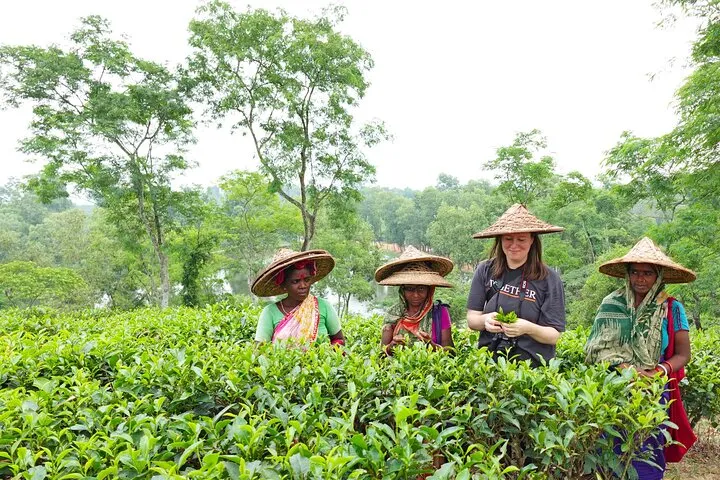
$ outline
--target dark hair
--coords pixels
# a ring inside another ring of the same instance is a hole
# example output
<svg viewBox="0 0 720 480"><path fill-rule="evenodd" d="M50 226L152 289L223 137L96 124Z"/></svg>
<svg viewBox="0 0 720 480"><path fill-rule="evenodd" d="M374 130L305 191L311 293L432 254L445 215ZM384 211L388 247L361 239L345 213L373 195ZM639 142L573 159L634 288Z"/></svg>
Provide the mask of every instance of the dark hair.
<svg viewBox="0 0 720 480"><path fill-rule="evenodd" d="M307 270L312 276L312 266L305 264L302 268L298 268L295 263L282 270L282 280L281 285L286 283L290 276L291 272L298 270Z"/></svg>
<svg viewBox="0 0 720 480"><path fill-rule="evenodd" d="M533 240L528 253L528 257L524 267L524 277L528 280L544 280L548 275L548 268L542 261L542 248L540 239L537 233L531 232L530 235ZM507 259L502 247L502 235L495 236L495 241L490 254L490 259L492 259L491 278L501 278L508 268Z"/></svg>

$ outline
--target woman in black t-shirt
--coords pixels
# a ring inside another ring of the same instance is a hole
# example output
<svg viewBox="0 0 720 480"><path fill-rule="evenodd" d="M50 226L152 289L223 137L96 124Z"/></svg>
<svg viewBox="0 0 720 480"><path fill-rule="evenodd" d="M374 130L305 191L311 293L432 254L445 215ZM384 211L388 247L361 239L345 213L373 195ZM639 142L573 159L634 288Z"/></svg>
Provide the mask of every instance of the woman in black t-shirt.
<svg viewBox="0 0 720 480"><path fill-rule="evenodd" d="M534 366L540 365L540 356L547 361L555 356L555 345L565 327L565 308L563 287L559 275L542 263L542 252L539 234L559 232L564 229L546 223L533 216L523 205L515 204L506 211L493 225L472 237L477 238L495 238L495 243L489 259L480 263L475 271L467 304L468 327L480 331L479 346L486 346L497 354L502 352L517 360L530 360ZM501 307L504 313L514 312L518 318L514 323L502 323L496 318Z"/></svg>

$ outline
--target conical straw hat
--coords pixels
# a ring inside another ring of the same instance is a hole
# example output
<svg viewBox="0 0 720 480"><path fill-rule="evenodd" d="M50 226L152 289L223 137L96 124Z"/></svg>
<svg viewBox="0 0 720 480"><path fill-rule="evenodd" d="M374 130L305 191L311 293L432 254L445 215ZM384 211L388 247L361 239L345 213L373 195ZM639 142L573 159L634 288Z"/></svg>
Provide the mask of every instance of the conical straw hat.
<svg viewBox="0 0 720 480"><path fill-rule="evenodd" d="M484 230L473 235L473 238L488 238L513 233L539 233L537 234L560 232L564 230L564 228L549 224L539 219L530 213L524 205L520 204L514 204L509 208L490 226Z"/></svg>
<svg viewBox="0 0 720 480"><path fill-rule="evenodd" d="M316 268L316 273L313 277L313 283L323 278L334 268L335 262L332 256L326 250L310 250L301 252L297 252L286 248L281 248L276 253L268 266L259 273L252 285L251 290L254 294L260 297L265 297L279 295L285 293L281 285L275 285L275 277L279 272L292 265L300 261L310 260L315 262Z"/></svg>
<svg viewBox="0 0 720 480"><path fill-rule="evenodd" d="M676 263L663 253L657 245L648 237L644 237L624 256L606 262L599 267L600 272L610 276L624 278L627 271L627 265L631 263L646 263L660 266L663 270L663 283L688 283L696 280L696 274L692 271Z"/></svg>
<svg viewBox="0 0 720 480"><path fill-rule="evenodd" d="M378 268L375 273L376 282L383 285L422 285L442 287L451 287L452 285L443 278L453 270L453 263L449 258L424 253L412 246L408 246L400 257Z"/></svg>

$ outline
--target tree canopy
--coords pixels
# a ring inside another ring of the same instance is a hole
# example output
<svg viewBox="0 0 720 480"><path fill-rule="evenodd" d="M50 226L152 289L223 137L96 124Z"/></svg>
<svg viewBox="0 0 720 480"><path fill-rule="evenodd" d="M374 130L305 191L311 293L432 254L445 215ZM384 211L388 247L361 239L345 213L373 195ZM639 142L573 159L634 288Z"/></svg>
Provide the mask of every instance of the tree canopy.
<svg viewBox="0 0 720 480"><path fill-rule="evenodd" d="M387 137L383 123L357 125L352 112L364 95L369 85L366 77L373 65L370 54L352 39L336 30L337 24L343 20L345 9L338 7L328 10L318 18L309 20L291 16L283 11L273 13L263 10L235 11L229 4L216 0L200 7L195 18L190 24L190 44L194 51L188 62L188 83L196 98L204 103L210 116L217 120L229 120L234 128L250 135L261 170L271 178L271 185L285 200L300 210L304 228L302 250L308 249L314 236L317 216L322 206L335 197L359 199L358 186L373 179L375 168L367 159L362 146L371 147Z"/></svg>

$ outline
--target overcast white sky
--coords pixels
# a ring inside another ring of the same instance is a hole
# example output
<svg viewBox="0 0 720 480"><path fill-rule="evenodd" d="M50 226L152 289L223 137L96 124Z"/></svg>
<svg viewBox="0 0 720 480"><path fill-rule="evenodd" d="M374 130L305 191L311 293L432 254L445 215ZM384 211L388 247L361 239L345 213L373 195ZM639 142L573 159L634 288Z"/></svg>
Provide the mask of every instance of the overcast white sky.
<svg viewBox="0 0 720 480"><path fill-rule="evenodd" d="M371 52L376 64L371 74L372 85L357 115L363 119L380 118L387 123L395 140L367 152L377 169L377 185L418 188L435 184L438 174L444 172L465 180L490 177L480 166L494 156L495 148L511 143L516 132L539 128L548 137L549 153L555 158L561 174L577 169L590 178L599 173L603 152L613 146L624 129L645 136L660 135L674 126L673 94L689 71L685 68L695 30L693 21L681 18L672 28L657 28L662 15L649 0L506 0L501 2L454 0L440 2L385 0L266 0L230 2L238 7L284 8L294 14L313 14L329 3L346 4L350 14L341 28ZM100 14L111 20L115 32L127 34L135 51L146 57L176 65L187 55L187 24L199 2L191 0L26 0L5 6L0 22L0 44L38 44L63 43L81 15ZM219 176L235 168L253 169L257 165L251 148L237 135L207 127L197 129L198 143L189 154L201 166L190 174L186 183L213 184ZM26 109L0 111L0 182L37 171L40 166L27 163L17 150L17 141L25 135L31 114Z"/></svg>

